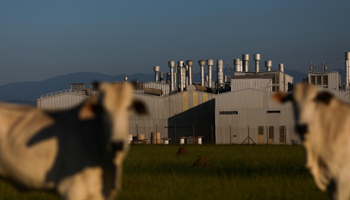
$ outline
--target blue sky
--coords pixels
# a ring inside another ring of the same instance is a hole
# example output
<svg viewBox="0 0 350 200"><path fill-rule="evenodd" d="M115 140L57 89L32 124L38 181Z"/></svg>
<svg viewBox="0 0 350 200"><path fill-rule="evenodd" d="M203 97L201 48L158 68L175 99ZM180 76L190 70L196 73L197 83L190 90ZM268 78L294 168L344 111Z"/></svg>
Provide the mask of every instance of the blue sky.
<svg viewBox="0 0 350 200"><path fill-rule="evenodd" d="M194 71L199 72L198 59L222 59L232 65L233 58L241 58L242 54L260 53L262 60L272 60L274 69L278 68L278 63L284 63L287 69L296 70L307 73L310 60L320 67L321 61L330 61L344 56L344 52L350 51L350 1L346 0L331 1L327 0L260 1L256 0L234 1L217 0L213 1L204 0L198 1L150 1L48 1L44 0L20 1L1 0L0 5L0 85L12 82L25 81L38 81L60 75L78 72L98 72L112 75L142 73L153 73L153 66L159 65L164 72L168 72L167 61L172 60L176 61L190 59L195 61ZM328 64L328 69L344 68L344 58ZM259 70L265 70L262 64ZM252 59L250 65L253 70Z"/></svg>

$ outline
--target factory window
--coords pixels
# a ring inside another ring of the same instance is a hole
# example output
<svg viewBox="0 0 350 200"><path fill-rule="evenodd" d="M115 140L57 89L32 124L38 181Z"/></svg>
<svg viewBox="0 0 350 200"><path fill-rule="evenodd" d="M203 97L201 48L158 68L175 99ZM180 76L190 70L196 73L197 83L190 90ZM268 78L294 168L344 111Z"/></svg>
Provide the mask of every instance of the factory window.
<svg viewBox="0 0 350 200"><path fill-rule="evenodd" d="M275 74L275 83L279 83L279 74Z"/></svg>
<svg viewBox="0 0 350 200"><path fill-rule="evenodd" d="M326 75L324 76L323 77L323 85L329 86L328 85L328 76Z"/></svg>
<svg viewBox="0 0 350 200"><path fill-rule="evenodd" d="M274 139L274 126L269 126L269 139Z"/></svg>
<svg viewBox="0 0 350 200"><path fill-rule="evenodd" d="M317 76L317 85L321 85L322 84L321 81L321 76Z"/></svg>
<svg viewBox="0 0 350 200"><path fill-rule="evenodd" d="M315 76L311 76L311 84L316 84L315 80Z"/></svg>
<svg viewBox="0 0 350 200"><path fill-rule="evenodd" d="M263 135L263 126L258 126L258 135Z"/></svg>
<svg viewBox="0 0 350 200"><path fill-rule="evenodd" d="M272 81L273 85L275 82L276 84L275 77L272 77Z"/></svg>
<svg viewBox="0 0 350 200"><path fill-rule="evenodd" d="M238 114L238 111L220 111L219 114L222 115L229 115Z"/></svg>
<svg viewBox="0 0 350 200"><path fill-rule="evenodd" d="M280 110L268 110L267 112L268 114L273 113L280 113Z"/></svg>
<svg viewBox="0 0 350 200"><path fill-rule="evenodd" d="M283 143L285 143L285 126L280 126L279 128L280 140L280 144Z"/></svg>

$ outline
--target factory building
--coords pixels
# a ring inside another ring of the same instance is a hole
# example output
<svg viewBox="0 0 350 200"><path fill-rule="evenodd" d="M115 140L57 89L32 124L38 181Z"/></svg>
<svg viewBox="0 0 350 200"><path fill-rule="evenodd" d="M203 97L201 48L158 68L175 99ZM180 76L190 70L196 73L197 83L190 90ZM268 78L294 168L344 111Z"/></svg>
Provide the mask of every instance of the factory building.
<svg viewBox="0 0 350 200"><path fill-rule="evenodd" d="M200 83L193 83L193 60L181 61L177 64L173 61L169 61L168 65L170 69L165 81L159 66L154 66L155 76L154 82L136 83L135 98L144 101L150 112L147 116L132 115L130 126L131 134L135 137L139 134L144 134L146 139L151 140L152 133L159 132L161 138L171 138L170 143L179 143L179 137L194 138L202 135L204 143L229 144L253 143L258 144L287 144L300 143L300 139L294 130L294 122L291 104L276 104L269 98L274 91L288 91L292 89L294 78L284 72L284 66L280 64L279 70L271 71L272 61L265 62L267 71L259 71L260 54L255 54L255 72L249 72L247 54L243 54L243 62L235 58L235 73L228 81L223 74L223 60L217 60L217 77L214 81L211 72L214 61L210 59L198 61L200 69ZM65 109L76 105L84 99L90 96L98 96L94 82L89 89L82 84L72 84L70 89L43 95L37 101L37 107L45 109ZM327 90L345 102L350 102L350 96L343 91L337 90L330 86L329 80L337 77L337 73L329 73L325 72L321 77L328 75L328 85L323 81L319 90ZM205 64L208 68L208 79L204 79L204 70ZM127 78L124 79L127 85ZM314 72L309 75L313 76Z"/></svg>
<svg viewBox="0 0 350 200"><path fill-rule="evenodd" d="M336 71L331 72L327 72L327 65L323 63L322 64L322 72L316 72L316 65L311 62L310 65L310 70L308 74L307 81L309 84L313 84L321 88L326 88L334 90L341 90L342 88L341 79L341 75Z"/></svg>
<svg viewBox="0 0 350 200"><path fill-rule="evenodd" d="M279 69L274 71L271 71L272 66L272 62L271 60L265 61L265 63L266 71L260 71L260 65L261 55L259 54L254 54L255 66L255 71L249 71L249 54L243 54L242 56L242 60L238 59L234 59L234 65L235 71L234 75L231 79L244 79L267 78L271 78L272 82L272 91L274 92L281 91L286 92L291 91L294 83L294 78L284 72L284 64L282 63L279 64Z"/></svg>

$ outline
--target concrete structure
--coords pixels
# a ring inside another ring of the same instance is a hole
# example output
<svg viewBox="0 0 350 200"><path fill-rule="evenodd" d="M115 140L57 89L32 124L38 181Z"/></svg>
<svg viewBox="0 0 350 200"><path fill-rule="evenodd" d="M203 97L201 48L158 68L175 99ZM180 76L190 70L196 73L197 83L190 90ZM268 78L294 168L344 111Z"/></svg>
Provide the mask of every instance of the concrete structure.
<svg viewBox="0 0 350 200"><path fill-rule="evenodd" d="M275 70L277 71L260 71L259 73L251 72L245 73L247 72L237 72L236 71L235 76L232 77L231 81L234 79L256 79L266 78L271 79L272 83L272 91L274 92L278 91L282 91L286 92L291 91L294 83L294 78L291 76L279 70Z"/></svg>
<svg viewBox="0 0 350 200"><path fill-rule="evenodd" d="M314 72L309 72L308 75L307 79L309 84L313 84L317 86L317 87L326 88L334 90L340 90L341 88L341 76L337 71L333 71L333 72L322 73Z"/></svg>

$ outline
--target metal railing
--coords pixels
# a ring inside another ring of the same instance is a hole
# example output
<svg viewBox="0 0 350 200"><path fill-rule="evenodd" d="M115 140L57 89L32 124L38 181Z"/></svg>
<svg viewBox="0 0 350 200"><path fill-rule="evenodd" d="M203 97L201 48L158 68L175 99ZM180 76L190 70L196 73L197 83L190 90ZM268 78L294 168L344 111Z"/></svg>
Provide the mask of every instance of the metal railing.
<svg viewBox="0 0 350 200"><path fill-rule="evenodd" d="M41 98L46 98L60 95L68 93L70 93L84 95L90 95L84 91L86 93L83 93L83 91L72 90L70 89L65 89L67 90L63 90L54 92L41 95L41 97L39 98L43 99Z"/></svg>

